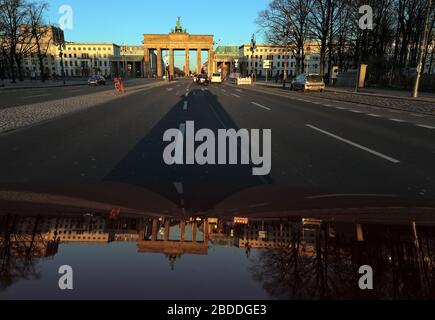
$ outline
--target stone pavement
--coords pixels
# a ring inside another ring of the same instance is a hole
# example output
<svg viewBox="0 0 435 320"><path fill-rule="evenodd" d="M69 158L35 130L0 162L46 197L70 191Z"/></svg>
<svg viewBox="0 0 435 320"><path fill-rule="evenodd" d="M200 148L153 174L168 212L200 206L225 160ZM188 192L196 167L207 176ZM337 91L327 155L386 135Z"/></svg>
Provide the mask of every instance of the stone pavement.
<svg viewBox="0 0 435 320"><path fill-rule="evenodd" d="M411 94L407 91L372 89L363 89L358 93L353 92L352 89L334 88L329 87L324 93L312 92L307 92L306 95L313 97L315 96L326 99L353 103L400 110L430 115L435 115L435 94L429 93L422 93L421 97L414 99L409 96ZM282 90L282 84L260 82L255 85L263 87L268 87L274 90ZM289 84L287 84L287 89L289 89Z"/></svg>
<svg viewBox="0 0 435 320"><path fill-rule="evenodd" d="M64 85L62 80L55 80L57 81L49 80L45 81L44 83L38 80L26 80L22 82L18 81L12 84L10 80L6 80L3 82L0 81L0 90L12 90L27 89L44 88L48 88L63 87ZM83 79L84 80L67 80L65 86L70 86L87 85L87 81Z"/></svg>
<svg viewBox="0 0 435 320"><path fill-rule="evenodd" d="M93 94L70 97L56 100L48 101L26 105L0 110L0 134L6 132L45 121L70 113L79 111L99 105L112 100L119 99L145 89L150 89L159 86L167 85L167 82L160 81L149 83L129 86L127 91L124 95L120 95L113 90L94 93Z"/></svg>

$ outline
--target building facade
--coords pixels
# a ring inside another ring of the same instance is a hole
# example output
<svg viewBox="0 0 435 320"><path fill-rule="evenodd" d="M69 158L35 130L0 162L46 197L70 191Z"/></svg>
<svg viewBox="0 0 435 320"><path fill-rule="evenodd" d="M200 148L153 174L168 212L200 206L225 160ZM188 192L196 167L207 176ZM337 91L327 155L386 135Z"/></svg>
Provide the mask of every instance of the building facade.
<svg viewBox="0 0 435 320"><path fill-rule="evenodd" d="M111 60L121 56L121 47L113 43L93 43L67 42L63 50L64 56L64 61L65 77L87 77L93 75L101 75L107 77L113 76L113 71L111 67ZM62 65L61 61L58 61L59 73L57 74L62 74L61 69Z"/></svg>
<svg viewBox="0 0 435 320"><path fill-rule="evenodd" d="M20 43L17 47L17 52L21 53L22 57L21 66L16 65L15 68L17 74L21 74L19 68L21 68L21 72L24 78L41 78L41 65L39 60L39 54L43 58L43 65L42 67L45 77L49 77L58 72L58 59L60 62L59 56L58 45L64 42L64 34L63 30L57 27L48 25L41 25L34 30L29 26L23 24L20 28L22 36ZM10 67L5 64L3 67L6 76L10 77ZM39 53L38 55L38 46L39 44Z"/></svg>
<svg viewBox="0 0 435 320"><path fill-rule="evenodd" d="M297 75L297 59L294 54L283 46L272 45L268 44L257 44L256 49L252 52L250 44L246 44L239 47L240 63L240 67L242 75L247 75L256 74L257 77L266 77L266 73L271 77L283 75L286 69L287 77L292 77ZM305 67L304 69L306 73L320 73L320 56L318 52L318 47L314 44L308 44L305 49L306 53L305 58ZM272 62L271 69L264 69L263 64L264 60L268 60Z"/></svg>

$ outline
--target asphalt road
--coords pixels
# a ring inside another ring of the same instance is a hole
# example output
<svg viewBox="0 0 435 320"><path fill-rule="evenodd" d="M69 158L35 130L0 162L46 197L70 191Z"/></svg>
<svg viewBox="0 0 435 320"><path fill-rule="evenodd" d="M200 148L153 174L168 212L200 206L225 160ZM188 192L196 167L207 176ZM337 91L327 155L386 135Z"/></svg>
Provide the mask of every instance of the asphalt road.
<svg viewBox="0 0 435 320"><path fill-rule="evenodd" d="M284 94L272 94L265 89L251 90L227 84L198 87L189 81L180 81L165 86L137 92L131 95L41 124L0 135L0 184L49 185L89 184L102 182L121 183L148 188L192 208L201 209L239 190L254 186L268 185L285 186L295 190L329 194L383 194L414 197L435 197L435 119L407 113L323 100L320 96L304 95L300 93ZM272 170L270 175L264 177L252 176L252 165L214 166L168 166L163 163L162 154L167 144L163 142L163 134L168 129L176 128L190 120L195 121L196 129L207 128L215 132L219 129L272 129ZM64 94L83 94L94 89L85 87L72 93L65 87ZM49 96L29 98L29 103ZM21 103L21 97L15 97L17 105Z"/></svg>

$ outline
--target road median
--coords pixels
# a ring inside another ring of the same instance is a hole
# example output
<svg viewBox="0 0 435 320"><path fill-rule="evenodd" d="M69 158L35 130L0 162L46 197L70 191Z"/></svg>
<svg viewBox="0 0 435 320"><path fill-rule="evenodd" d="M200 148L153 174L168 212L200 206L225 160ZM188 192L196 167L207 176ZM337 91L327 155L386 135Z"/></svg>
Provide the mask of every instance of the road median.
<svg viewBox="0 0 435 320"><path fill-rule="evenodd" d="M118 94L114 91L106 91L94 93L86 95L71 97L55 100L7 108L0 110L0 134L2 134L25 127L33 125L72 113L80 111L100 105L117 99L121 99L146 89L150 90L157 87L168 85L169 83L161 81L151 83L136 85L127 88L127 92L122 95Z"/></svg>
<svg viewBox="0 0 435 320"><path fill-rule="evenodd" d="M262 84L257 84L250 86L244 86L244 88L260 92L272 94L290 98L305 96L309 98L316 98L340 102L359 104L383 108L403 111L431 116L435 116L435 99L427 98L414 99L409 97L404 97L370 93L357 93L329 88L324 93L311 92L303 93L290 91L289 89L283 89L282 86Z"/></svg>

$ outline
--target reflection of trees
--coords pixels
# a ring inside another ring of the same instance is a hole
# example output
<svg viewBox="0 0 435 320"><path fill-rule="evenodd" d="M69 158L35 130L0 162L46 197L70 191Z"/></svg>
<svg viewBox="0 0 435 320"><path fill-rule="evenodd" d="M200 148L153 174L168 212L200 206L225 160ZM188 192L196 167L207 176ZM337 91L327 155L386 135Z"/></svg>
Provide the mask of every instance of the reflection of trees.
<svg viewBox="0 0 435 320"><path fill-rule="evenodd" d="M434 261L435 255L434 240L428 236L434 235L433 230L420 235L416 243L410 228L378 227L366 227L366 238L364 242L357 242L354 238L338 234L333 238L329 237L328 227L324 224L316 230L315 242L311 245L302 242L302 230L294 230L289 247L276 250L265 250L260 253L251 270L255 279L263 284L264 289L273 297L284 299L363 299L367 298L380 299L425 299L435 297L435 276ZM358 270L361 265L369 265L374 268L375 291L361 291L358 287L359 274Z"/></svg>
<svg viewBox="0 0 435 320"><path fill-rule="evenodd" d="M14 215L6 215L0 217L0 290L3 290L11 285L19 279L38 279L40 275L35 268L39 257L43 257L57 250L57 243L53 241L48 241L44 239L40 231L43 223L43 218L39 216L33 218L24 218ZM28 228L25 230L21 229L23 225L24 219L27 219L27 224Z"/></svg>

